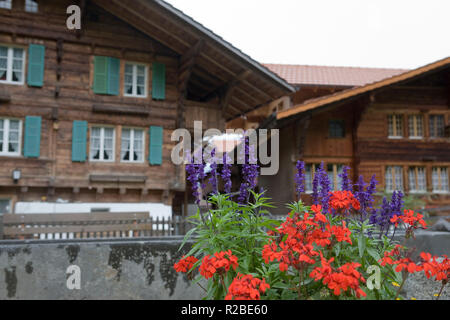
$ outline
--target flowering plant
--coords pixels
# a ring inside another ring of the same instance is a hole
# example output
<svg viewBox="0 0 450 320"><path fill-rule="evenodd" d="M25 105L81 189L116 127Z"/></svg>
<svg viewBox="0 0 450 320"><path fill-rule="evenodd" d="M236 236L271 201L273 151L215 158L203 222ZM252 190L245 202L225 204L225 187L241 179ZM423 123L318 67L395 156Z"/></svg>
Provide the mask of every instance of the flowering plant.
<svg viewBox="0 0 450 320"><path fill-rule="evenodd" d="M440 258L424 252L420 253L420 261L413 260L413 251L398 243L395 237L395 232L401 223L406 227L404 239L413 238L415 229L426 228L423 216L410 210L402 210L403 193L395 191L390 202L385 198L379 210L373 207L376 182L373 176L368 186L361 177L356 184L352 186L346 167L340 176L341 191L330 191L330 183L322 164L315 174L313 181L312 206L307 206L301 201L288 204L289 213L283 222L272 217L269 211L272 206L262 192L258 193L254 191L257 181L258 165L242 165L244 179L236 195L231 192L230 167L225 160L220 174L218 166L212 166L211 177L214 188L208 199L206 209L199 209L191 219L195 227L188 232L183 243L194 234L196 240L190 251L173 267L179 272L186 272L199 286L202 279L206 279L205 299L401 299L400 292L409 273L424 272L427 278L442 282L439 297L450 276L450 260L445 256ZM187 166L188 179L193 185L193 194L198 200L201 196L198 189L207 177L202 164ZM296 179L298 195L304 191L304 163L298 161ZM227 190L225 194L218 192L218 179L220 175ZM249 148L245 148L245 155L248 159ZM199 274L193 277L198 269Z"/></svg>

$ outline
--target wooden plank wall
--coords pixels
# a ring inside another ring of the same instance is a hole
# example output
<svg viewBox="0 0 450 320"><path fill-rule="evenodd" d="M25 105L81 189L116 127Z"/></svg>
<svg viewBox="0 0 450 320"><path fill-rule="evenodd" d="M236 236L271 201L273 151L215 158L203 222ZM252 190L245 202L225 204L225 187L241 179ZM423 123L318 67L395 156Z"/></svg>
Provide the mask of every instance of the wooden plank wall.
<svg viewBox="0 0 450 320"><path fill-rule="evenodd" d="M177 103L179 96L177 88L177 78L178 58L176 54L110 14L88 2L88 17L83 21L81 37L77 38L75 32L66 29L66 9L73 1L48 0L39 2L39 13L35 14L26 12L14 1L17 10L0 10L0 43L26 47L33 42L44 45L46 49L44 86L40 88L33 88L26 85L0 85L6 89L12 98L8 103L0 103L0 116L12 117L24 120L26 115L42 116L41 156L37 159L26 159L22 157L2 157L0 169L0 185L15 188L23 191L18 193L19 199L40 199L42 195L47 195L45 187L51 187L64 193L73 188L80 193L75 197L79 200L91 199L91 192L86 188L117 189L112 196L107 192L101 192L96 196L105 201L116 201L119 188L139 190L141 195L138 201L155 200L155 194L161 202L161 191L168 190L170 184L176 177L175 167L170 160L171 150L174 144L170 140L171 133L175 129ZM93 76L93 55L111 56L128 61L147 63L150 70L148 74L148 98L122 97L122 87L120 96L106 96L94 94L91 89ZM72 163L71 156L72 123L75 120L87 120L89 125L98 124L114 126L116 130L116 154L114 163ZM120 163L120 131L125 126L142 128L146 131L145 141L146 151L144 164L128 164ZM148 161L148 126L164 126L163 166L149 166ZM154 60L166 64L166 99L162 101L152 101L151 96L151 65ZM130 175L145 175L149 177L145 183L90 183L88 178L91 173L100 174L112 173ZM95 113L92 109L94 104L123 107L131 106L135 109L144 109L148 116L105 113ZM20 168L23 177L16 186L12 182L11 173L14 168ZM58 40L62 45L62 61L58 64ZM0 189L0 193L11 193L11 188ZM30 190L34 187L44 188L42 193L40 189Z"/></svg>

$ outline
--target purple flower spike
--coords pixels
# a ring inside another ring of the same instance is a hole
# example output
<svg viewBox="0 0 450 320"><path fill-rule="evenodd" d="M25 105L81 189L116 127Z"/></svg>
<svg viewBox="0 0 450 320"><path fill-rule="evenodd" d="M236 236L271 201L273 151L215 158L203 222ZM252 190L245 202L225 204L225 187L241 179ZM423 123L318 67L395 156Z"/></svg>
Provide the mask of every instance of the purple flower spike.
<svg viewBox="0 0 450 320"><path fill-rule="evenodd" d="M301 193L305 191L305 166L304 162L299 160L296 165L297 171L297 173L295 177L296 187L297 196L299 197Z"/></svg>
<svg viewBox="0 0 450 320"><path fill-rule="evenodd" d="M231 191L232 186L231 175L231 160L226 152L223 155L223 164L221 173L221 177L224 182L224 189L225 193L230 193Z"/></svg>
<svg viewBox="0 0 450 320"><path fill-rule="evenodd" d="M342 170L342 174L341 172L338 176L340 177L341 181L341 190L346 191L352 191L352 186L351 181L348 176L348 172L350 168L347 166L345 166Z"/></svg>

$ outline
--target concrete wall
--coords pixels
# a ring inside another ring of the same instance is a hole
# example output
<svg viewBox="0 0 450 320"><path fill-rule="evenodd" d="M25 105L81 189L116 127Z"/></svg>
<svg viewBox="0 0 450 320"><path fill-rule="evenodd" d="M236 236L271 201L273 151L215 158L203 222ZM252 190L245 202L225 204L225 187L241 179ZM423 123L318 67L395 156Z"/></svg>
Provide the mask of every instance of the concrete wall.
<svg viewBox="0 0 450 320"><path fill-rule="evenodd" d="M163 299L202 299L202 290L196 285L192 285L185 275L176 273L172 266L186 252L177 252L181 242L179 238L175 240L167 239L162 239L135 241L126 240L108 241L66 241L62 240L49 242L44 241L16 242L0 242L0 299L150 299L154 300ZM71 265L76 265L80 267L81 273L81 289L68 290L66 283L69 276L65 271Z"/></svg>
<svg viewBox="0 0 450 320"><path fill-rule="evenodd" d="M203 291L196 285L192 285L185 275L176 273L172 266L187 251L189 245L181 252L177 251L181 243L181 237L172 238L123 240L76 240L29 241L25 242L9 241L0 242L0 299L149 299L153 300L164 299L202 299ZM416 240L408 243L410 247L417 246L417 252L426 251L435 255L450 254L450 232L417 232ZM81 289L67 289L67 268L73 264L81 268Z"/></svg>

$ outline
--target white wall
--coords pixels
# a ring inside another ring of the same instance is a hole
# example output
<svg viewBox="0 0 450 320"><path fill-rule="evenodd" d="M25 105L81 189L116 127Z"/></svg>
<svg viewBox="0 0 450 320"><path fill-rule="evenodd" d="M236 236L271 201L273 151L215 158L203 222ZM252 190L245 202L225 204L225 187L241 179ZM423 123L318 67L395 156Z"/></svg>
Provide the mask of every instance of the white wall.
<svg viewBox="0 0 450 320"><path fill-rule="evenodd" d="M167 218L172 216L172 207L161 203L80 203L36 202L17 202L15 206L15 213L23 214L46 213L90 213L92 208L109 208L109 212L150 212L151 217Z"/></svg>

